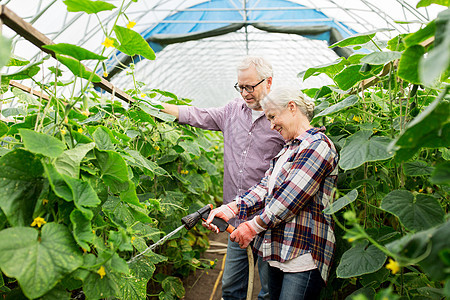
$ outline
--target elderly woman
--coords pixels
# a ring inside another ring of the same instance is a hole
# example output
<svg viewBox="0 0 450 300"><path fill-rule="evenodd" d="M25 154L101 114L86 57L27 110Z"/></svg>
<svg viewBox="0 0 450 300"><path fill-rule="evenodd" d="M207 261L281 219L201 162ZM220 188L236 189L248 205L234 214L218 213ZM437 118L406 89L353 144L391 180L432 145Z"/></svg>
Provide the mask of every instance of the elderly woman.
<svg viewBox="0 0 450 300"><path fill-rule="evenodd" d="M323 132L324 128L314 128L310 124L313 114L314 104L305 98L301 92L296 89L283 87L272 90L261 103L267 118L271 123L271 129L278 131L286 141L286 145L272 161L269 169L262 180L228 205L224 205L212 211L206 223L210 224L214 216L227 220L235 216L245 220L250 215L263 207L261 214L250 221L240 224L230 237L231 240L238 242L241 248L246 248L254 239L253 250L270 264L269 279L269 291L271 299L318 299L322 287L327 279L335 245L335 239L332 219L321 211L329 205L336 184L338 156L334 145Z"/></svg>

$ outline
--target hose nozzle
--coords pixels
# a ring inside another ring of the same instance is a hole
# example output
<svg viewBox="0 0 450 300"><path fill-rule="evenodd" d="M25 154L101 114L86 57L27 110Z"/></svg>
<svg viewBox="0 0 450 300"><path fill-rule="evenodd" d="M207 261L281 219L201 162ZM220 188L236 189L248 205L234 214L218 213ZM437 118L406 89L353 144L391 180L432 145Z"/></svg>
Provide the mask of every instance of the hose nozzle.
<svg viewBox="0 0 450 300"><path fill-rule="evenodd" d="M212 208L213 208L212 204L208 204L202 208L197 211L182 218L181 221L185 228L188 230L192 229L200 220L206 221ZM214 217L212 224L216 225L218 228L220 232L222 232L226 231L230 233L235 229L234 227L230 225L225 221L224 220L217 217Z"/></svg>

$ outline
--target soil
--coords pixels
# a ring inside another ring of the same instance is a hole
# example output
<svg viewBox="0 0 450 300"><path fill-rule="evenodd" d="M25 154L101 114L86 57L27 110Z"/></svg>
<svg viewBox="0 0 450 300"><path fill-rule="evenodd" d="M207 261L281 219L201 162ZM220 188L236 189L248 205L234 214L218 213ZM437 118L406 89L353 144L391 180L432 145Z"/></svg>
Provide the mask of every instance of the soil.
<svg viewBox="0 0 450 300"><path fill-rule="evenodd" d="M222 270L224 254L226 253L226 248L227 240L229 235L225 233L216 234L212 232L209 236L211 246L202 257L213 261L217 258L217 261L214 268L207 270L198 270L183 281L186 293L185 294L184 300L220 300L222 292L221 289ZM257 270L257 266L255 266L255 274L252 299L256 299L261 287ZM214 285L217 285L216 289L214 291Z"/></svg>

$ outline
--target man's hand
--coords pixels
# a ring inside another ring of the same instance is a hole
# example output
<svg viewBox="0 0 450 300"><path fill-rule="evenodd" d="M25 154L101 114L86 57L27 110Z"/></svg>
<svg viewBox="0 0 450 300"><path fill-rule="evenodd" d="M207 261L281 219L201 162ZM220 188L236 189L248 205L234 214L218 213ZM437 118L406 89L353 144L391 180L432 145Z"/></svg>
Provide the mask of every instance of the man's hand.
<svg viewBox="0 0 450 300"><path fill-rule="evenodd" d="M245 249L255 237L255 236L266 229L259 224L258 224L257 220L260 217L256 217L250 221L246 222L243 223L238 226L236 230L233 231L230 236L230 240L239 243L240 248Z"/></svg>
<svg viewBox="0 0 450 300"><path fill-rule="evenodd" d="M235 200L227 205L222 205L219 207L215 209L211 210L211 211L206 222L202 222L202 225L206 228L217 233L219 233L219 229L215 225L210 223L213 221L214 217L217 217L222 219L228 222L228 221L236 216L237 210L237 206Z"/></svg>

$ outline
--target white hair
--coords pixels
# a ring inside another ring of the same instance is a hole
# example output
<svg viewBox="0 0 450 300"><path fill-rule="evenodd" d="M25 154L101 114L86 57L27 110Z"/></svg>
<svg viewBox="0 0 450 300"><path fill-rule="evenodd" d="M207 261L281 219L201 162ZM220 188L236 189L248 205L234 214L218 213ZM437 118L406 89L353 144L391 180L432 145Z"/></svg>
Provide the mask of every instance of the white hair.
<svg viewBox="0 0 450 300"><path fill-rule="evenodd" d="M258 56L247 56L238 64L237 69L238 71L247 69L252 66L254 66L257 72L258 79L262 80L266 78L273 77L273 71L272 66L265 58Z"/></svg>
<svg viewBox="0 0 450 300"><path fill-rule="evenodd" d="M314 115L314 110L315 104L311 100L307 99L301 91L297 87L289 86L280 86L273 89L260 103L263 109L265 109L270 105L276 108L283 109L287 107L289 102L293 101L303 114L311 121Z"/></svg>

